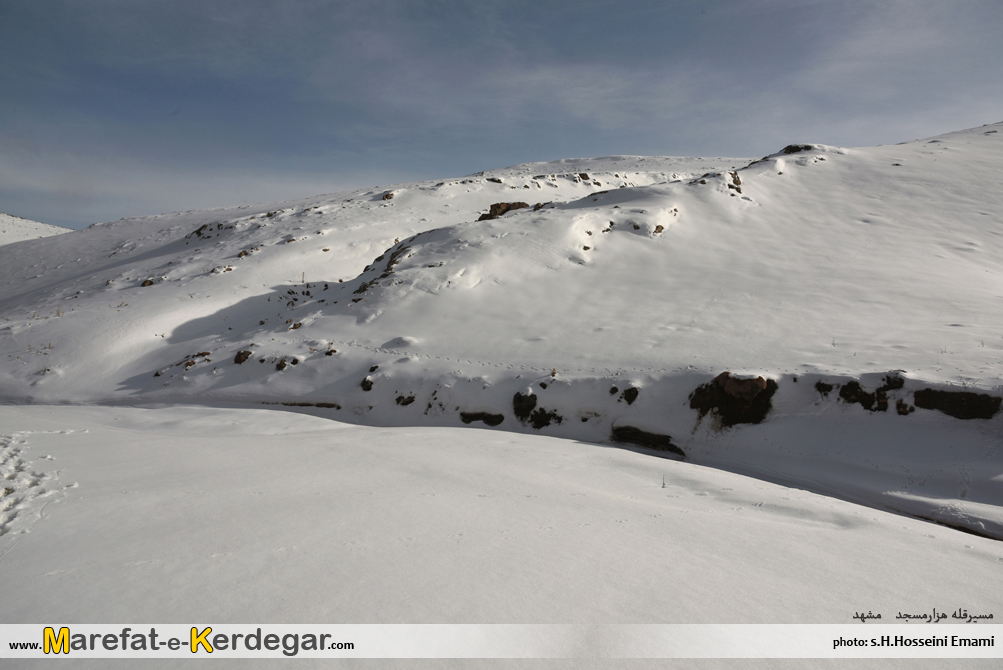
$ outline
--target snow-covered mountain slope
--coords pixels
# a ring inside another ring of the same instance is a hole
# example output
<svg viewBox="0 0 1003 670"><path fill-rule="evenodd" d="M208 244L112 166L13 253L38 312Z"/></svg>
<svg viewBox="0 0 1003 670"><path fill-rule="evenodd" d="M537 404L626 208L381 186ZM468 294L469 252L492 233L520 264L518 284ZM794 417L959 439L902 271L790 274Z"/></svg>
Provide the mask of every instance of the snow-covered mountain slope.
<svg viewBox="0 0 1003 670"><path fill-rule="evenodd" d="M342 420L381 425L487 426L592 441L615 441L772 478L1003 538L999 409L1003 375L1002 194L996 182L1003 167L1003 123L899 145L857 149L795 144L757 161L621 157L526 165L454 179L383 188L254 208L182 213L103 224L12 251L1 249L0 395L10 400L47 402L272 403Z"/></svg>
<svg viewBox="0 0 1003 670"><path fill-rule="evenodd" d="M28 239L37 239L70 232L70 229L34 221L0 212L0 246Z"/></svg>

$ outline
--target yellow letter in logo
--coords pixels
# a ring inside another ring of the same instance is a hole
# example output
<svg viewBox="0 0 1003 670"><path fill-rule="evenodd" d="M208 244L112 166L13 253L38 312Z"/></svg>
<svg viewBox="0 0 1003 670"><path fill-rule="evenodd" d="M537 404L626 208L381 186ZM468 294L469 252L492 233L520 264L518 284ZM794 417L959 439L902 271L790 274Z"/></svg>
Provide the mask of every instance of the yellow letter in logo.
<svg viewBox="0 0 1003 670"><path fill-rule="evenodd" d="M65 654L69 654L69 628L65 627L61 628L57 636L52 627L45 627L43 635L43 645L44 653L48 654L53 653L59 654L61 650Z"/></svg>
<svg viewBox="0 0 1003 670"><path fill-rule="evenodd" d="M211 627L207 627L202 633L198 634L197 632L197 628L193 627L191 630L191 644L190 648L192 653L196 653L198 644L201 644L208 653L212 653L213 650L205 637L212 631Z"/></svg>

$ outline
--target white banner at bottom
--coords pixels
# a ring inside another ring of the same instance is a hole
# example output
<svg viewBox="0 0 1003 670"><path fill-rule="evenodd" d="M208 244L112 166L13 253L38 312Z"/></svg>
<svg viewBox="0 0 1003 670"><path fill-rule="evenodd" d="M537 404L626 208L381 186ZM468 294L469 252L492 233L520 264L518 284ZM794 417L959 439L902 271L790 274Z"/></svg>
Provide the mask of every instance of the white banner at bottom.
<svg viewBox="0 0 1003 670"><path fill-rule="evenodd" d="M0 625L0 658L514 658L1000 658L1003 645L1003 625L981 624L626 624L595 625L575 624L22 624Z"/></svg>

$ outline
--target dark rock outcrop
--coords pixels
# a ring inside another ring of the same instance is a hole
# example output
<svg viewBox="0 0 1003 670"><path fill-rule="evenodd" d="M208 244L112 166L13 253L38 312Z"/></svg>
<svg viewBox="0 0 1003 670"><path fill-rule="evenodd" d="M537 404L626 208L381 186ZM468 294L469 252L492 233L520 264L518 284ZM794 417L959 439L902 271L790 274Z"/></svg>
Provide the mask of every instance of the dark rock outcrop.
<svg viewBox="0 0 1003 670"><path fill-rule="evenodd" d="M510 211L529 207L528 203L522 202L513 202L511 203L504 202L500 203L496 203L491 205L488 213L481 215L477 221L491 220L499 217Z"/></svg>
<svg viewBox="0 0 1003 670"><path fill-rule="evenodd" d="M1000 397L964 391L947 391L931 389L923 389L915 392L914 397L916 406L921 408L937 410L959 419L990 419L997 413L1003 401Z"/></svg>
<svg viewBox="0 0 1003 670"><path fill-rule="evenodd" d="M241 364L250 358L254 354L248 350L240 350L236 355L234 359L234 364Z"/></svg>
<svg viewBox="0 0 1003 670"><path fill-rule="evenodd" d="M516 393L513 398L513 411L517 419L524 424L529 423L535 429L539 430L555 422L560 425L565 418L554 411L549 411L541 407L537 407L537 398L535 394L528 394Z"/></svg>
<svg viewBox="0 0 1003 670"><path fill-rule="evenodd" d="M534 429L539 430L550 425L551 423L555 422L560 425L563 421L563 417L554 411L548 411L543 408L538 408L529 416L530 422Z"/></svg>
<svg viewBox="0 0 1003 670"><path fill-rule="evenodd" d="M528 420L532 412L536 408L537 400L535 394L528 394L516 393L513 399L513 411L517 419L523 423Z"/></svg>
<svg viewBox="0 0 1003 670"><path fill-rule="evenodd" d="M887 411L889 407L888 391L903 389L904 379L896 374L891 374L884 378L884 384L872 393L866 392L856 380L850 381L841 388L839 395L844 402L860 404L865 409L872 411ZM899 414L903 414L897 402L896 406ZM820 387L816 383L816 388Z"/></svg>
<svg viewBox="0 0 1003 670"><path fill-rule="evenodd" d="M619 426L613 428L611 438L614 442L634 444L645 448L662 451L668 451L685 459L685 454L680 448L673 444L670 436L647 432L631 426Z"/></svg>
<svg viewBox="0 0 1003 670"><path fill-rule="evenodd" d="M764 419L773 406L771 400L778 387L775 380L760 377L749 379L734 378L727 371L720 374L713 380L695 389L690 396L690 408L699 410L701 418L713 410L720 419L722 426L727 427L742 423L758 424Z"/></svg>
<svg viewBox="0 0 1003 670"><path fill-rule="evenodd" d="M496 426L502 423L504 419L503 414L493 414L485 412L461 412L460 416L461 420L464 424L469 424L475 421L481 421L489 426Z"/></svg>
<svg viewBox="0 0 1003 670"><path fill-rule="evenodd" d="M865 409L872 410L875 400L875 394L864 391L861 387L858 381L854 380L847 383L840 389L839 396L844 402L852 404L854 403L859 404Z"/></svg>

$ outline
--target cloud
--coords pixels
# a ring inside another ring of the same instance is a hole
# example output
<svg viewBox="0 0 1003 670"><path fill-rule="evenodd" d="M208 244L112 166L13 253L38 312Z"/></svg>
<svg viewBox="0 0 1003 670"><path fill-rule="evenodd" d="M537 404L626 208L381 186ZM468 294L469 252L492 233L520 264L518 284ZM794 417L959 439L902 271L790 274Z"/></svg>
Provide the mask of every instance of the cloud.
<svg viewBox="0 0 1003 670"><path fill-rule="evenodd" d="M781 0L734 2L539 3L520 0L477 3L444 0L353 3L207 0L153 4L110 0L59 1L0 6L0 36L6 48L0 67L0 168L3 172L0 209L34 203L19 215L58 210L59 217L108 218L157 210L228 204L261 194L303 193L308 188L459 175L508 164L573 156L623 154L760 155L797 140L852 145L890 143L998 120L1003 95L1003 5L997 2L938 3L925 0L841 3Z"/></svg>

